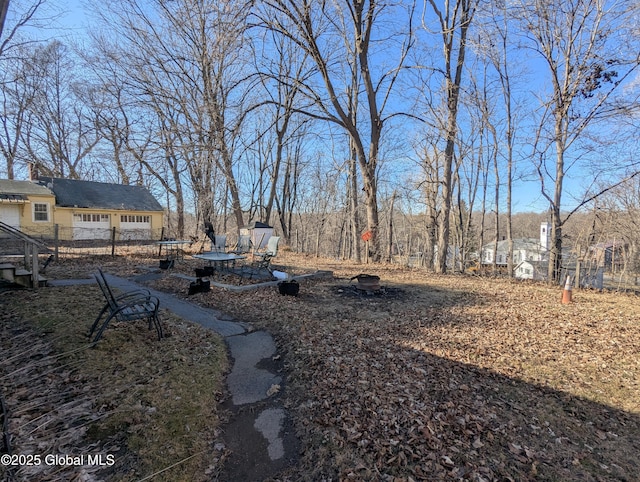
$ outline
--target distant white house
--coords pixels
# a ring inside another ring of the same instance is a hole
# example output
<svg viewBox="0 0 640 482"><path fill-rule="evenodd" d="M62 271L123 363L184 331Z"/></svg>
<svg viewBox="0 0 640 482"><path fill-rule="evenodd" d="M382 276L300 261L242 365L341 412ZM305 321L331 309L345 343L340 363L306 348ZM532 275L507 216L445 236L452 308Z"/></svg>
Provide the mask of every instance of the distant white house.
<svg viewBox="0 0 640 482"><path fill-rule="evenodd" d="M523 260L514 267L514 274L515 278L520 279L542 280L546 280L547 278L548 261L531 261Z"/></svg>
<svg viewBox="0 0 640 482"><path fill-rule="evenodd" d="M546 269L550 244L550 233L551 227L548 222L542 222L540 228L540 235L538 239L534 238L518 238L513 240L513 251L512 256L514 268L514 277L524 279L543 279L546 274ZM483 246L481 256L481 263L484 265L494 265L494 252L495 254L495 264L500 267L506 267L508 263L508 240L502 240L497 243L493 242L487 244Z"/></svg>
<svg viewBox="0 0 640 482"><path fill-rule="evenodd" d="M543 248L537 240L533 238L519 238L513 240L513 265L517 264L523 261L541 261L547 257L547 250ZM482 255L482 264L489 265L494 264L494 250L495 252L495 264L499 266L506 266L508 261L508 244L507 240L502 240L497 243L497 249L494 249L495 243L490 243L483 246Z"/></svg>

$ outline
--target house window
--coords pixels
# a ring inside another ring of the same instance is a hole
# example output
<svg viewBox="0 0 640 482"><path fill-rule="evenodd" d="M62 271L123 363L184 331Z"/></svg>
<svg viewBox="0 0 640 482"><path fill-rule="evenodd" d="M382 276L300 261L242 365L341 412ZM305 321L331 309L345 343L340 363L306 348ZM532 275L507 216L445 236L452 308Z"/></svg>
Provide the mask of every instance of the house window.
<svg viewBox="0 0 640 482"><path fill-rule="evenodd" d="M126 222L131 223L150 223L151 219L152 218L148 215L121 215L121 222L126 223Z"/></svg>
<svg viewBox="0 0 640 482"><path fill-rule="evenodd" d="M81 222L89 222L102 223L109 222L109 215L103 214L81 213L83 214L74 214L74 220Z"/></svg>
<svg viewBox="0 0 640 482"><path fill-rule="evenodd" d="M49 203L33 203L33 218L35 222L49 222Z"/></svg>

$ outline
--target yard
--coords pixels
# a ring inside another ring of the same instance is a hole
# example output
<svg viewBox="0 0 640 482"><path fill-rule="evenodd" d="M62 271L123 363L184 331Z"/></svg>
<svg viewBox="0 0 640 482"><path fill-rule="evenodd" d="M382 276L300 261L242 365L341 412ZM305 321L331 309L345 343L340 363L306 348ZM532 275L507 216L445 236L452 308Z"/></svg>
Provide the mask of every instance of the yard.
<svg viewBox="0 0 640 482"><path fill-rule="evenodd" d="M640 444L640 300L633 294L574 291L572 305L561 305L561 288L489 278L433 275L421 270L381 265L361 265L311 258L283 251L277 258L278 269L291 273L332 270L334 278L302 280L299 297L282 297L274 287L238 293L217 288L188 297L191 301L212 307L273 334L288 372L283 395L293 416L302 447L299 463L278 479L283 480L556 480L571 481L638 480ZM108 423L104 433L90 429L69 443L100 444L102 435L118 446L119 459L128 461L129 472L116 464L105 474L115 480L134 473L134 461L145 460L145 476L160 470L169 463L158 454L168 452L161 445L140 443L141 434L156 434L163 424L157 400L145 395L131 398L133 418L122 421L122 430ZM204 348L197 341L200 329L164 315L172 335L161 343L171 343L171 359L161 362L166 370L152 364L153 376L137 373L128 383L140 390L166 388L168 374L187 369L193 380L215 379L226 367L216 354L220 352L212 335ZM224 460L224 452L215 444L224 416L213 407L212 424L172 438L181 442L168 451L176 461L208 449L207 459L196 457L190 472L176 472L184 480L211 480ZM91 321L89 312L76 316L81 300L58 292L54 301L37 305L38 298L65 288L49 288L37 293L1 294L12 320L45 318L62 325L70 316ZM70 277L86 277L98 264L125 275L138 271L137 265L158 261L103 258L84 262L63 261L49 272ZM107 402L128 363L118 362L121 352L103 364L94 386L105 412L117 410ZM145 330L134 330L112 329L96 355L113 343L127 342L129 351L141 345L152 352L158 344ZM358 293L351 278L362 273L379 275L383 289L375 295ZM186 298L188 282L167 274L150 285ZM169 398L182 410L201 411L196 398L183 394ZM86 367L71 366L67 377L78 377ZM193 268L191 260L176 267L188 273ZM178 480L163 473L156 480ZM198 382L183 389L198 392ZM54 330L44 329L43 340ZM224 398L221 387L214 396Z"/></svg>

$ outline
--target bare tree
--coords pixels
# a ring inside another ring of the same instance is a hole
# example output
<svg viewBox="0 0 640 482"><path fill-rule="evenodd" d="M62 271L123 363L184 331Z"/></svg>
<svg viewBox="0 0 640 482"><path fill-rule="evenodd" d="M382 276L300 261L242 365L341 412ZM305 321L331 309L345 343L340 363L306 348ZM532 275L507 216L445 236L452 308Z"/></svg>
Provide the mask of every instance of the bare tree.
<svg viewBox="0 0 640 482"><path fill-rule="evenodd" d="M36 93L41 87L36 85L38 73L32 71L32 66L35 42L22 34L29 28L38 29L52 19L43 19L42 14L46 0L34 0L30 2L11 2L11 15L9 15L10 0L0 0L0 70L2 74L0 82L2 101L2 109L0 113L0 125L2 132L0 136L0 151L6 160L6 173L9 180L14 178L20 151L23 150L22 137L26 129L29 112Z"/></svg>
<svg viewBox="0 0 640 482"><path fill-rule="evenodd" d="M300 136L296 136L296 144L288 144L288 154L285 160L285 168L283 173L278 180L281 187L279 195L275 197L278 216L283 238L289 243L291 242L293 215L298 203L298 187L300 183L302 169L304 164L301 159L303 153L304 135L301 131Z"/></svg>
<svg viewBox="0 0 640 482"><path fill-rule="evenodd" d="M442 5L434 0L426 0L435 17L438 28L434 32L441 36L443 53L443 66L437 70L442 76L442 88L446 115L443 136L444 136L442 188L441 193L442 202L438 228L437 255L434 266L437 273L444 273L447 269L447 260L449 248L450 226L450 220L453 192L453 177L455 150L458 132L458 117L460 94L463 78L465 58L467 47L467 35L473 19L478 0L456 0ZM426 9L423 24L428 31L434 30L428 26Z"/></svg>
<svg viewBox="0 0 640 482"><path fill-rule="evenodd" d="M623 90L640 64L638 37L627 31L633 24L635 2L608 2L604 0L577 0L570 2L559 0L520 0L517 14L533 51L546 65L546 84L551 86L549 93L542 91L538 94L542 101L533 156L543 195L548 201L552 228L548 279L557 279L560 273L562 254L562 228L568 217L562 214L565 182L570 170L584 169L583 157L597 163L587 152L597 146L586 144L590 136L595 134L594 127L624 112L639 99L637 92L630 96ZM600 147L607 145L603 138L599 140ZM608 171L614 170L610 164Z"/></svg>
<svg viewBox="0 0 640 482"><path fill-rule="evenodd" d="M175 1L163 0L154 4L154 9L135 0L115 2L110 17L104 19L118 35L118 53L116 57L128 74L128 86L158 117L158 127L172 131L161 138L165 141L171 141L173 145L164 147L170 159L180 159L188 174L196 202L196 211L200 221L214 220L214 190L228 191L237 226L243 226L243 214L235 168L237 161L235 147L246 113L244 106L249 89L246 85L246 54L245 19L249 11L250 2L238 1L225 2L185 0ZM212 184L217 172L224 176L224 187Z"/></svg>
<svg viewBox="0 0 640 482"><path fill-rule="evenodd" d="M23 41L18 40L19 33L29 27L35 27L39 26L41 21L38 17L46 0L34 0L30 2L13 2L12 6L13 14L12 22L10 24L6 22L9 10L10 0L0 0L0 58L4 58L8 56L14 57L8 52L12 49L23 45ZM4 28L7 23L7 29Z"/></svg>
<svg viewBox="0 0 640 482"><path fill-rule="evenodd" d="M284 239L288 243L290 218L282 208L295 204L295 187L291 186L292 173L298 171L295 165L301 161L296 157L301 154L302 143L308 132L309 118L298 113L301 106L301 85L314 73L313 65L309 65L306 53L272 31L265 31L263 50L272 51L270 56L258 56L257 69L260 73L267 105L265 110L266 132L258 134L258 148L265 144L264 151L258 154L258 159L260 175L256 183L260 186L268 182L268 188L259 188L260 194L268 190L261 218L270 223L274 207L278 212L278 218Z"/></svg>
<svg viewBox="0 0 640 482"><path fill-rule="evenodd" d="M494 232L492 262L493 273L497 275L498 265L497 252L500 239L500 200L502 167L500 163L501 140L498 126L499 120L496 115L495 93L488 75L488 64L480 64L481 76L473 75L471 82L472 86L469 96L469 107L473 112L481 140L481 151L478 155L478 180L482 177L485 181L482 192L482 199L483 211L482 215L483 229L486 212L487 192L489 187L488 178L488 171L493 168L494 179L493 190L493 215L495 228ZM484 239L484 232L481 238Z"/></svg>
<svg viewBox="0 0 640 482"><path fill-rule="evenodd" d="M2 111L0 111L0 125L2 132L0 136L0 151L5 158L7 178L13 179L20 153L23 149L23 135L28 129L29 110L34 102L37 91L43 86L34 84L43 80L36 80L38 73L31 71L33 59L35 42L21 34L30 28L37 29L48 24L52 19L44 19L41 14L46 4L46 0L11 2L11 15L9 15L10 0L0 0L0 71L2 75L0 82L2 101Z"/></svg>
<svg viewBox="0 0 640 482"><path fill-rule="evenodd" d="M435 259L435 248L437 241L437 229L441 212L440 196L443 155L438 147L436 139L431 139L427 138L419 148L417 154L421 161L422 173L423 180L420 185L425 201L425 243L422 258L423 262L429 267L433 267Z"/></svg>
<svg viewBox="0 0 640 482"><path fill-rule="evenodd" d="M30 73L25 81L37 83L22 134L22 140L25 150L26 161L35 162L44 174L62 177L79 178L90 169L86 162L89 155L99 140L95 125L95 121L84 100L88 97L91 86L76 75L75 60L68 48L60 42L54 41L42 47L36 47L29 66Z"/></svg>
<svg viewBox="0 0 640 482"><path fill-rule="evenodd" d="M0 139L0 151L4 157L6 165L6 173L9 179L14 179L16 164L18 162L21 145L22 133L32 104L39 88L39 82L35 79L30 67L31 63L29 56L33 53L31 49L23 47L18 50L24 53L16 56L16 61L8 64L6 69L2 69L2 88L0 92L3 108L0 117L2 132Z"/></svg>
<svg viewBox="0 0 640 482"><path fill-rule="evenodd" d="M513 233L512 220L513 198L513 183L515 166L514 157L514 148L516 129L516 118L514 106L513 82L511 73L517 68L518 63L511 53L513 47L512 38L512 19L508 9L508 4L501 2L487 2L486 7L481 13L484 17L479 23L479 36L474 47L492 68L496 75L502 99L499 119L491 121L497 147L506 164L506 169L501 169L504 174L504 185L506 189L505 224L506 237L508 246L507 253L507 269L509 276L513 276L514 272L513 259Z"/></svg>
<svg viewBox="0 0 640 482"><path fill-rule="evenodd" d="M614 236L621 241L625 248L625 269L634 276L636 285L640 270L640 182L637 177L627 181L611 191L605 198L603 203L603 208L609 211L613 216L613 221L609 227L608 236Z"/></svg>
<svg viewBox="0 0 640 482"><path fill-rule="evenodd" d="M475 237L472 230L473 218L472 214L475 208L478 195L478 190L481 184L483 169L482 161L483 153L477 144L482 135L481 131L482 127L471 122L464 137L460 137L458 150L460 154L457 158L454 174L455 198L455 203L453 211L456 269L464 270L468 265L471 258Z"/></svg>
<svg viewBox="0 0 640 482"><path fill-rule="evenodd" d="M307 53L317 67L324 92L319 91L318 86L308 83L304 86L304 94L313 101L316 112L306 110L307 114L336 124L345 129L353 143L361 173L367 213L367 230L371 232L371 259L378 262L381 258L380 243L378 235L379 225L377 175L379 151L388 100L394 89L396 80L412 42L411 30L405 30L395 56L395 66L388 67L381 63L371 61L373 44L387 50L390 44L385 45L379 44L374 36L378 34L380 28L388 28L389 24L378 26L378 22L383 23L383 16L387 11L392 15L398 12L398 6L392 8L391 2L358 0L338 0L321 4L308 0L264 0L262 9L258 14L261 24L283 36ZM362 92L365 108L365 122L355 123L351 108L353 99L347 94L354 84L358 86L358 90L350 90L353 94ZM410 20L413 8L410 4L408 8ZM385 33L387 38L394 38L393 34ZM377 67L382 69L376 78Z"/></svg>
<svg viewBox="0 0 640 482"><path fill-rule="evenodd" d="M357 152L352 139L350 139L349 146L348 171L348 183L347 192L349 211L351 237L352 255L353 260L357 263L362 263L362 251L360 241L360 232L359 201L358 176L358 159Z"/></svg>

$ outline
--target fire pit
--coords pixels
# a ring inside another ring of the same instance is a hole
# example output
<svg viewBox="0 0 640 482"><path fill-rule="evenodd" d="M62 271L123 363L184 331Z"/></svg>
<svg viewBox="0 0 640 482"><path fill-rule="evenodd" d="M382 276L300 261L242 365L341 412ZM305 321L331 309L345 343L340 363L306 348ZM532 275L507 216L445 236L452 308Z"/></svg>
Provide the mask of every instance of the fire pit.
<svg viewBox="0 0 640 482"><path fill-rule="evenodd" d="M404 299L404 290L397 287L381 286L380 277L375 275L365 274L361 274L351 278L348 285L335 286L333 289L337 295L352 299L371 300L382 300L391 301ZM356 283L352 282L357 279Z"/></svg>
<svg viewBox="0 0 640 482"><path fill-rule="evenodd" d="M380 277L375 275L364 274L360 274L351 278L352 281L357 278L358 282L356 288L359 290L365 291L371 293L380 291L381 288L380 283Z"/></svg>

